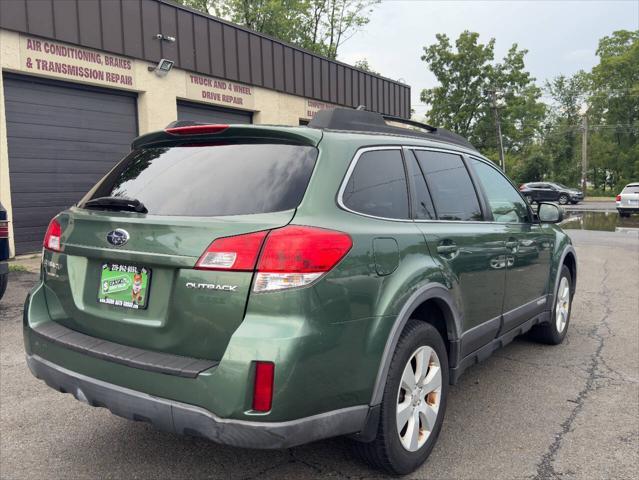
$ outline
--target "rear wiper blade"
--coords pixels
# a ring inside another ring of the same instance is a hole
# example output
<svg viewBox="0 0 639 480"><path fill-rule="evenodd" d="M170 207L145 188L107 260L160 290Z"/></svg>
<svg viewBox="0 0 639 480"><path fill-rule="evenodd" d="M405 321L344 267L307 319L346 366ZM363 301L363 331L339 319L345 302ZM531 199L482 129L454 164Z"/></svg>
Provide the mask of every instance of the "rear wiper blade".
<svg viewBox="0 0 639 480"><path fill-rule="evenodd" d="M136 199L130 199L115 197L101 197L89 200L83 205L84 208L101 210L122 211L130 211L140 213L148 213L147 209L142 202Z"/></svg>

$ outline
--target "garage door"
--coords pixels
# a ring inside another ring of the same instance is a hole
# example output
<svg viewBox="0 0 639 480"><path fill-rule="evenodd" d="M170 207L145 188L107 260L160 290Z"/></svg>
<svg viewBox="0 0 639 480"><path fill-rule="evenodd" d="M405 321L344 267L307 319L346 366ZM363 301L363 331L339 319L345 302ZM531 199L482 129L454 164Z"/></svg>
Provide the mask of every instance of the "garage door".
<svg viewBox="0 0 639 480"><path fill-rule="evenodd" d="M252 113L242 111L210 106L187 102L177 101L178 120L189 120L204 123L244 124L248 124L252 123Z"/></svg>
<svg viewBox="0 0 639 480"><path fill-rule="evenodd" d="M130 150L130 143L137 133L136 95L74 85L64 82L45 81L29 77L4 74L4 85L10 177L13 212L13 223L17 254L39 250L49 220L57 213L75 203L120 159Z"/></svg>

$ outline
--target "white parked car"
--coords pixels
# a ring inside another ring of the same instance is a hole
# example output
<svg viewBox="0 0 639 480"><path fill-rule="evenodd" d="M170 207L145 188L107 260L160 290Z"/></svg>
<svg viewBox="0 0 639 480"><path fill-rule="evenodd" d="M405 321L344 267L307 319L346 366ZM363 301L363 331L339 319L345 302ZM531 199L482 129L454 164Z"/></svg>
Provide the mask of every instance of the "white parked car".
<svg viewBox="0 0 639 480"><path fill-rule="evenodd" d="M629 216L633 213L639 213L639 182L634 182L627 185L620 194L616 196L616 207L621 217L625 217Z"/></svg>

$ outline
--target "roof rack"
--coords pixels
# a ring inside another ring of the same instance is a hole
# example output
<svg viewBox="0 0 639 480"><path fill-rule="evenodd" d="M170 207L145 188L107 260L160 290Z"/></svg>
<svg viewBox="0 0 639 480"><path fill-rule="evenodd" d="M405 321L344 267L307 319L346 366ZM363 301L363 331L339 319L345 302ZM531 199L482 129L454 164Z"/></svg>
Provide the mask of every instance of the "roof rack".
<svg viewBox="0 0 639 480"><path fill-rule="evenodd" d="M360 107L357 109L337 108L318 111L309 123L307 127L314 128L347 131L384 133L394 135L408 136L456 144L473 150L477 150L468 140L461 136L445 129L436 127L412 120L364 110ZM427 131L413 130L387 124L387 120L419 128Z"/></svg>
<svg viewBox="0 0 639 480"><path fill-rule="evenodd" d="M434 127L428 124L400 117L388 115L381 115L385 120L394 122L401 123L419 128L421 128L430 132L435 132L439 129L436 127Z"/></svg>

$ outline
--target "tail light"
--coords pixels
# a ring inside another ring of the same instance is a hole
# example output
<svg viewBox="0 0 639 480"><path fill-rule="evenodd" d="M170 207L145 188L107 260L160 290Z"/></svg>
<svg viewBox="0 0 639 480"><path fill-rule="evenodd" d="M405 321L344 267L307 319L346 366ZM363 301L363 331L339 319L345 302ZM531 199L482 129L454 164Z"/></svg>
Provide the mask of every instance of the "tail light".
<svg viewBox="0 0 639 480"><path fill-rule="evenodd" d="M43 244L44 248L53 251L58 252L62 252L61 237L61 227L58 221L54 218L50 222L45 235Z"/></svg>
<svg viewBox="0 0 639 480"><path fill-rule="evenodd" d="M0 221L0 239L3 239L8 238L8 222L6 221Z"/></svg>
<svg viewBox="0 0 639 480"><path fill-rule="evenodd" d="M252 271L254 270L257 258L268 231L260 231L243 235L219 238L212 242L197 262L195 268L205 270L221 270Z"/></svg>
<svg viewBox="0 0 639 480"><path fill-rule="evenodd" d="M274 375L274 364L271 362L258 361L256 362L254 387L252 409L259 412L267 412L271 410L272 406Z"/></svg>
<svg viewBox="0 0 639 480"><path fill-rule="evenodd" d="M616 202L620 202L621 200L621 196L620 194L616 196Z"/></svg>
<svg viewBox="0 0 639 480"><path fill-rule="evenodd" d="M273 291L308 285L333 268L346 254L352 246L352 241L349 235L341 232L317 228L292 225L270 231L262 231L236 236L219 238L212 242L196 263L195 269L206 270L257 271L254 287L255 292Z"/></svg>
<svg viewBox="0 0 639 480"><path fill-rule="evenodd" d="M176 135L183 135L206 134L212 134L219 133L229 128L229 125L219 124L209 124L205 125L194 125L179 127L167 128L165 131L168 133Z"/></svg>
<svg viewBox="0 0 639 480"><path fill-rule="evenodd" d="M304 286L311 283L334 267L346 254L352 246L352 241L349 235L340 232L311 227L295 226L287 226L282 228L271 231L266 240L257 265L257 273L254 286L254 292L260 292L271 291Z"/></svg>
<svg viewBox="0 0 639 480"><path fill-rule="evenodd" d="M523 184L522 183L519 187L519 190L522 191L525 189L525 185Z"/></svg>

